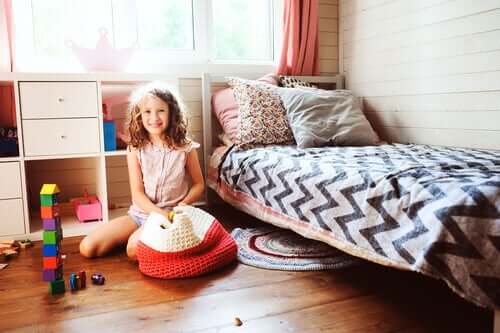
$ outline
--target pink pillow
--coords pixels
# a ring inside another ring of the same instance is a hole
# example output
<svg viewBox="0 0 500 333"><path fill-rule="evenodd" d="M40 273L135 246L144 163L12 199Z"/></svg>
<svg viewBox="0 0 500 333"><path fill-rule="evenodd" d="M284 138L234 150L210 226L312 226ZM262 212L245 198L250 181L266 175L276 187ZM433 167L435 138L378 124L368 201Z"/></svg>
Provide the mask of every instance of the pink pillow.
<svg viewBox="0 0 500 333"><path fill-rule="evenodd" d="M239 122L239 106L235 99L232 88L226 88L213 93L211 102L212 106L212 112L214 113L223 129L224 132L228 134L233 142L236 142ZM277 86L278 84L277 77L273 74L269 74L257 80L259 81Z"/></svg>

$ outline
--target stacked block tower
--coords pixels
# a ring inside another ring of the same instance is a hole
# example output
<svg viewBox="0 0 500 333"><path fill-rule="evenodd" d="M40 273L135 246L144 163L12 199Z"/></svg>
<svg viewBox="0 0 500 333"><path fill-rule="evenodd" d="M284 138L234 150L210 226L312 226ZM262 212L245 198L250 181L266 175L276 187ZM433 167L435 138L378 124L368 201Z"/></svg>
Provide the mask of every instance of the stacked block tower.
<svg viewBox="0 0 500 333"><path fill-rule="evenodd" d="M50 289L51 294L65 293L65 286L63 276L63 267L61 258L60 247L61 241L63 236L62 232L60 214L58 202L58 195L60 191L56 184L44 184L40 192L41 208L41 216L43 224L43 275L43 280L50 282Z"/></svg>

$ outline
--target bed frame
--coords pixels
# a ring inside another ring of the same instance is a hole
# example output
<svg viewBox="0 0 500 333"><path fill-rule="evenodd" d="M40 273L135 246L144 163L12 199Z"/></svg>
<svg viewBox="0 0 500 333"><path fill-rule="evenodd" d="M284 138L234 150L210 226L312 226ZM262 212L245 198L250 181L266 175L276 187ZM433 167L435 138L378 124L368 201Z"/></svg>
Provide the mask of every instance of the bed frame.
<svg viewBox="0 0 500 333"><path fill-rule="evenodd" d="M208 179L207 174L209 163L209 158L217 146L220 145L217 135L222 132L222 130L216 118L211 111L211 99L213 88L223 88L227 87L225 76L233 76L251 79L256 79L262 77L268 73L246 74L236 74L220 75L214 76L205 72L202 77L202 90L203 128L204 164L205 179ZM344 89L344 78L341 74L334 76L294 76L297 78L312 83L334 85L336 89ZM213 204L221 200L211 189L207 186L205 192L207 205ZM493 312L493 333L500 333L500 309Z"/></svg>

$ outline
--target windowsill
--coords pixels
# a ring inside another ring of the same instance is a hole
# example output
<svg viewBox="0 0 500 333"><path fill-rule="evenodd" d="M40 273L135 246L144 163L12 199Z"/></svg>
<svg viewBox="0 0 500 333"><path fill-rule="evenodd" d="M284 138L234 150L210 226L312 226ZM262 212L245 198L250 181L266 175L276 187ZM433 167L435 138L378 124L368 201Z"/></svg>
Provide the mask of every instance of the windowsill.
<svg viewBox="0 0 500 333"><path fill-rule="evenodd" d="M129 70L121 72L109 72L101 71L97 72L71 71L59 71L37 70L13 72L0 72L0 81L4 80L8 81L34 75L53 76L56 81L61 75L67 78L84 76L91 80L106 80L106 78L124 77L125 78L129 77L132 79L143 76L152 77L160 77L162 76L190 78L200 78L204 72L217 75L232 74L236 73L241 74L267 74L275 71L276 67L272 64L217 63L211 63L209 64L170 64L162 68L138 70Z"/></svg>

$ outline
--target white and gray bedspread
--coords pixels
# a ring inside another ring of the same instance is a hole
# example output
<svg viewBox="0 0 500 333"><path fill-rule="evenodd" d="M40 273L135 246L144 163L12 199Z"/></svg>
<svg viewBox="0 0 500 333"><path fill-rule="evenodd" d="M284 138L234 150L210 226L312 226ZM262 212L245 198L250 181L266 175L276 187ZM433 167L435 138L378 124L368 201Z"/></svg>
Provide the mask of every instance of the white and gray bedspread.
<svg viewBox="0 0 500 333"><path fill-rule="evenodd" d="M290 227L305 236L322 240L349 253L378 263L422 273L442 279L458 294L479 305L491 308L500 308L500 152L480 150L396 144L368 147L339 147L302 149L281 146L229 151L219 166L219 183L234 193L244 194L245 200L255 201L291 222L295 221L307 227ZM254 206L246 211L261 218ZM239 203L239 209L246 204Z"/></svg>

